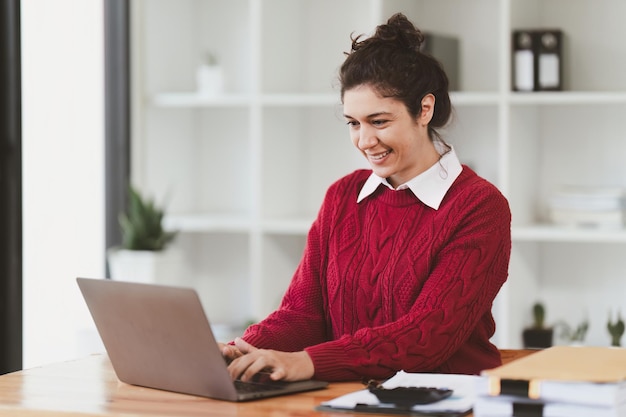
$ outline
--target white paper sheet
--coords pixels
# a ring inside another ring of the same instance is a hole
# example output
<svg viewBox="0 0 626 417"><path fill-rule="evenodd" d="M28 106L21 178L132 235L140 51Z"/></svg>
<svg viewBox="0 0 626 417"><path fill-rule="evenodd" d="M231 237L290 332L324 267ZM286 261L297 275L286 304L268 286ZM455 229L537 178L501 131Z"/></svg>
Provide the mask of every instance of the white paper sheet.
<svg viewBox="0 0 626 417"><path fill-rule="evenodd" d="M383 383L384 388L407 387L432 387L453 389L453 393L451 397L435 403L422 405L416 405L411 408L412 411L427 413L428 412L455 412L460 413L468 411L472 408L476 397L475 392L477 381L480 377L471 375L449 374L409 373L400 370L395 376ZM381 404L375 395L365 389L332 399L320 405L339 409L350 410L361 404L383 408L394 408L393 404Z"/></svg>

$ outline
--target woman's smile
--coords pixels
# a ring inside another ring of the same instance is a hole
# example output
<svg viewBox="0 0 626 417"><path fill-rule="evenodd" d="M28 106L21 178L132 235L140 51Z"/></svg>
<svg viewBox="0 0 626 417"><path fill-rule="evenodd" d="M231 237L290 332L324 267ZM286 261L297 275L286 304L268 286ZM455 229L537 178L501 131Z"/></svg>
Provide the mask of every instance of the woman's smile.
<svg viewBox="0 0 626 417"><path fill-rule="evenodd" d="M369 160L375 163L381 163L391 152L390 150L379 153L369 153L365 152Z"/></svg>

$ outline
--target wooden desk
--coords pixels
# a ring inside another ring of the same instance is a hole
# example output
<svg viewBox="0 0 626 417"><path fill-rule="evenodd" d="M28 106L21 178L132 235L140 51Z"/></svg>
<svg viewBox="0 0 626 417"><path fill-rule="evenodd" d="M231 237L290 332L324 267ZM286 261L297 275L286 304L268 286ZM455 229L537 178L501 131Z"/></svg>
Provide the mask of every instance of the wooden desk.
<svg viewBox="0 0 626 417"><path fill-rule="evenodd" d="M0 376L0 416L42 416L46 417L79 416L130 416L225 417L233 416L244 417L317 417L332 416L337 417L364 416L362 414L317 412L313 409L322 402L356 390L363 389L361 383L334 383L327 389L243 403L232 403L128 385L118 380L106 355L95 355L83 359L44 366L7 374ZM526 350L502 351L503 361L507 362L533 352Z"/></svg>

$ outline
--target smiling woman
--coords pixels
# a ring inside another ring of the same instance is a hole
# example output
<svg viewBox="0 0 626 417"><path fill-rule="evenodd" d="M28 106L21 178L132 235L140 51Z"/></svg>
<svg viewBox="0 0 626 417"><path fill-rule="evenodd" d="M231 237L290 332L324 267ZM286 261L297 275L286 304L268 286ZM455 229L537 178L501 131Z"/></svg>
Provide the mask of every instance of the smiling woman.
<svg viewBox="0 0 626 417"><path fill-rule="evenodd" d="M438 61L420 51L423 35L403 14L395 14L369 38L352 38L351 50L340 70L341 97L352 143L368 162L371 169L359 169L341 178L329 187L316 220L310 228L304 253L278 309L258 324L253 325L231 345L222 345L223 353L233 359L229 366L232 377L250 378L255 372L269 367L275 379L294 380L312 378L331 381L390 378L396 371L476 374L501 363L500 353L490 340L496 330L490 306L507 277L511 245L509 203L495 187L459 161L454 150L437 132L447 123L451 112L447 77Z"/></svg>

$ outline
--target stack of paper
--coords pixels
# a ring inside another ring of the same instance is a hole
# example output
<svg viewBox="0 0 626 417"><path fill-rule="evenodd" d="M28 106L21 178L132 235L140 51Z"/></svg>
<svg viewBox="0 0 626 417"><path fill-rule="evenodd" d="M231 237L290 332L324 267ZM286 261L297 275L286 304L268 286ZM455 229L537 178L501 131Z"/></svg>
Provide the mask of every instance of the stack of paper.
<svg viewBox="0 0 626 417"><path fill-rule="evenodd" d="M549 203L550 218L553 223L566 226L610 228L621 228L625 226L626 208L626 194L622 188L567 187L563 187L550 198Z"/></svg>
<svg viewBox="0 0 626 417"><path fill-rule="evenodd" d="M506 416L545 417L626 417L626 348L594 347L554 346L509 363L494 369L483 371L476 390L477 397L474 407L474 417L502 417Z"/></svg>
<svg viewBox="0 0 626 417"><path fill-rule="evenodd" d="M480 376L470 375L446 374L410 373L400 371L393 377L383 383L384 387L390 389L397 387L429 387L446 388L454 390L452 396L438 402L422 405L416 405L409 409L402 409L393 404L381 403L376 396L366 389L357 391L323 403L316 409L320 411L343 411L368 413L401 414L425 416L439 416L454 417L466 415L471 411L475 398L475 388Z"/></svg>

